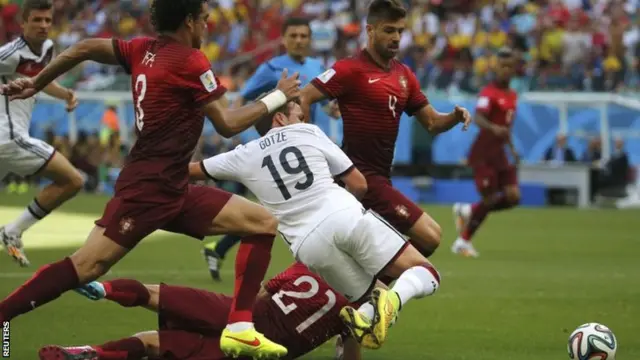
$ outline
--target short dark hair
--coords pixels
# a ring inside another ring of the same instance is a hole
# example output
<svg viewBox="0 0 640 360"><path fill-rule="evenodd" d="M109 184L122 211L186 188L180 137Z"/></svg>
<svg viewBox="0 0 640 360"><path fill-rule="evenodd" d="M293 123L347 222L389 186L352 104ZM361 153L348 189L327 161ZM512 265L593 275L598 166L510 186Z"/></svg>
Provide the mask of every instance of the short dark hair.
<svg viewBox="0 0 640 360"><path fill-rule="evenodd" d="M309 19L301 17L289 17L291 18L287 18L282 26L282 35L286 32L289 27L296 26L305 26L310 29L309 30L311 33L310 21Z"/></svg>
<svg viewBox="0 0 640 360"><path fill-rule="evenodd" d="M151 7L151 20L157 32L176 32L178 29L188 16L192 16L195 21L201 14L202 8L202 4L207 2L207 0L153 0Z"/></svg>
<svg viewBox="0 0 640 360"><path fill-rule="evenodd" d="M373 0L369 6L368 10L367 21L368 24L373 24L383 20L390 21L395 21L406 17L407 11L399 0Z"/></svg>
<svg viewBox="0 0 640 360"><path fill-rule="evenodd" d="M274 114L280 112L288 116L289 114L289 101L286 104L279 108L278 108L270 113L263 116L255 125L256 130L260 136L263 136L272 129L273 117L276 115ZM258 97L257 100L258 101L268 95L270 93L264 93Z"/></svg>
<svg viewBox="0 0 640 360"><path fill-rule="evenodd" d="M53 8L53 4L51 0L27 0L23 3L22 10L22 16L23 20L27 21L32 10L50 10Z"/></svg>
<svg viewBox="0 0 640 360"><path fill-rule="evenodd" d="M497 54L497 57L500 59L507 59L511 58L514 54L513 50L509 47L504 47L500 48Z"/></svg>

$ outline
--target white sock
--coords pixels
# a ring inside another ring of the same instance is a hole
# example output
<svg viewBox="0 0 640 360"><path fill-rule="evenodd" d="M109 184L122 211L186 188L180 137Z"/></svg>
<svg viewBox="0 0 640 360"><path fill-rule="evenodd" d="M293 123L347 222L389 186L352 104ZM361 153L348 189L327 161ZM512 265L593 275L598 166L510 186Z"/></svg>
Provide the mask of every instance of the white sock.
<svg viewBox="0 0 640 360"><path fill-rule="evenodd" d="M471 216L471 204L465 203L466 204L461 204L460 209L461 214L462 216L467 218Z"/></svg>
<svg viewBox="0 0 640 360"><path fill-rule="evenodd" d="M49 212L41 207L35 198L29 205L25 211L13 222L5 226L5 230L8 235L13 235L17 236L21 235L21 234L40 220L47 216Z"/></svg>
<svg viewBox="0 0 640 360"><path fill-rule="evenodd" d="M251 322L235 322L235 323L227 325L227 329L231 331L232 332L240 332L254 328L254 324Z"/></svg>
<svg viewBox="0 0 640 360"><path fill-rule="evenodd" d="M368 318L366 319L372 320L374 316L374 310L373 305L369 302L367 302L360 306L359 310L357 311Z"/></svg>
<svg viewBox="0 0 640 360"><path fill-rule="evenodd" d="M433 273L423 266L415 266L402 273L392 288L398 295L403 307L410 299L424 297L435 293L439 287L439 280Z"/></svg>

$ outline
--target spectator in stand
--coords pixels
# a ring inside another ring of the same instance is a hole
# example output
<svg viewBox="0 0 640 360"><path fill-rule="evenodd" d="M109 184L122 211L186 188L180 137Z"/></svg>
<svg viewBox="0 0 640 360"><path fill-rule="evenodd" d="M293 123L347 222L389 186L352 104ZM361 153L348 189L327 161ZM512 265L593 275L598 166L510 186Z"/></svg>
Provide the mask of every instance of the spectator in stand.
<svg viewBox="0 0 640 360"><path fill-rule="evenodd" d="M576 156L572 149L568 147L567 143L567 139L566 135L562 134L558 134L556 138L555 144L549 148L545 154L544 160L552 164L557 165L563 165L567 163L571 163L576 161Z"/></svg>

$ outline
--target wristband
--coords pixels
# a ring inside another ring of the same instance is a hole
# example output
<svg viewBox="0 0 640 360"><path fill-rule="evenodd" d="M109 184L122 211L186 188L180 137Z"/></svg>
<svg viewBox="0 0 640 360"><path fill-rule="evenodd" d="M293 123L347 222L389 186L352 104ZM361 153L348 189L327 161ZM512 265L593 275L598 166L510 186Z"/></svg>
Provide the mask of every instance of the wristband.
<svg viewBox="0 0 640 360"><path fill-rule="evenodd" d="M285 94L281 90L277 89L260 99L260 100L267 108L269 113L271 113L277 109L283 106L287 103L287 98Z"/></svg>

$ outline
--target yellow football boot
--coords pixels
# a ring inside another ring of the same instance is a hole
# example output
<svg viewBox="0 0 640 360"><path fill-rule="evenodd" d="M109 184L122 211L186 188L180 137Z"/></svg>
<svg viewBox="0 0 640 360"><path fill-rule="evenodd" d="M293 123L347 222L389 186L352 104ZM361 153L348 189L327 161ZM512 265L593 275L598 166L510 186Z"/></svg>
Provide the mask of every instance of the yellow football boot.
<svg viewBox="0 0 640 360"><path fill-rule="evenodd" d="M235 358L242 356L251 357L254 359L277 359L281 357L286 356L287 352L286 348L268 339L262 334L253 328L238 332L233 332L227 329L223 330L220 340L220 350L226 355Z"/></svg>

